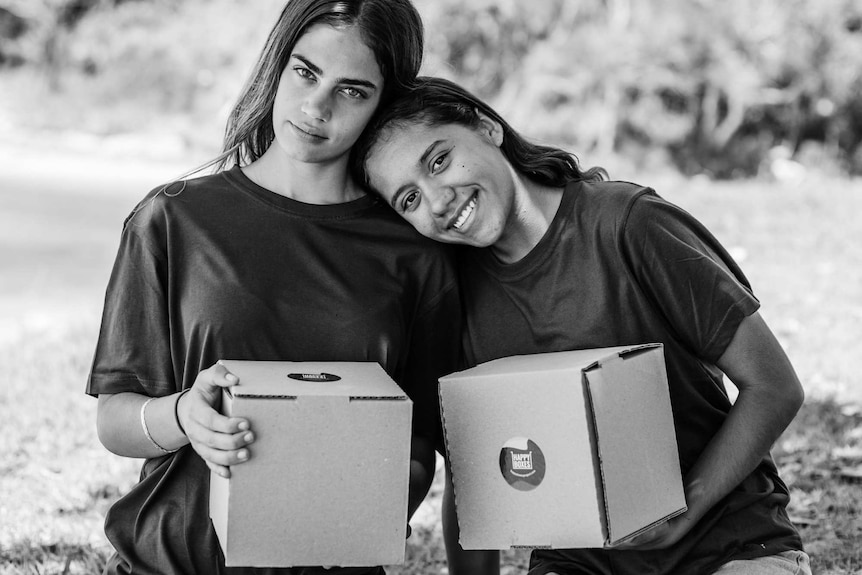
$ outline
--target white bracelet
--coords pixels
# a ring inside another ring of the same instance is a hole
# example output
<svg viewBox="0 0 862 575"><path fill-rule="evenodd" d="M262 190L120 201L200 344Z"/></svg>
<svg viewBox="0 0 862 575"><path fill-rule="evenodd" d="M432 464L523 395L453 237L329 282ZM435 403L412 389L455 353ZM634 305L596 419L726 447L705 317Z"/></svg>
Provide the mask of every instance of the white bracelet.
<svg viewBox="0 0 862 575"><path fill-rule="evenodd" d="M171 450L165 449L154 440L150 433L146 422L145 411L148 404L155 399L155 397L151 397L145 401L142 405L140 413L141 426L145 435L154 446L162 452L166 454L174 453L177 449Z"/></svg>

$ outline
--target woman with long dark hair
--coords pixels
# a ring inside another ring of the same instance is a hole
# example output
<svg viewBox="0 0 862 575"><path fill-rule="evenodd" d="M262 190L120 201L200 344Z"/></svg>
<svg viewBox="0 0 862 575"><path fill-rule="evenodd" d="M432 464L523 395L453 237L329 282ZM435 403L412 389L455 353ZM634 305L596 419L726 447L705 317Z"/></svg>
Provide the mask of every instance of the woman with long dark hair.
<svg viewBox="0 0 862 575"><path fill-rule="evenodd" d="M127 219L106 296L101 329L86 392L98 397L98 435L113 453L145 459L140 482L108 511L105 531L116 550L105 573L244 573L244 569L227 569L207 512L209 470L227 476L231 467L254 457L254 430L245 419L221 416L217 410L222 387L236 384L236 378L215 362L220 359L379 362L415 402L409 509L413 512L426 494L434 471L434 448L439 442L436 378L454 365L460 312L454 270L448 252L420 236L354 180L347 169L350 150L365 125L396 88L414 81L422 58L423 34L420 17L409 0L291 0L285 7L228 122L223 153L211 163L217 173L159 187L146 196ZM381 574L380 567L343 571ZM283 570L287 573L318 572L316 568Z"/></svg>

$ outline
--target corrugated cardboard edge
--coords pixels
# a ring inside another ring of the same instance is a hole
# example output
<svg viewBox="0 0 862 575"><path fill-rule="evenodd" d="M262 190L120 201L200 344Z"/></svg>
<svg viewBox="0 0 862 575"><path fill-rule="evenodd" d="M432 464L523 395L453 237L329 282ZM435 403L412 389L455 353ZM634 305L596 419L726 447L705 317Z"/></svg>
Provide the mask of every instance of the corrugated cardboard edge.
<svg viewBox="0 0 862 575"><path fill-rule="evenodd" d="M605 547L612 547L621 543L632 540L651 529L668 521L673 518L681 515L686 512L688 508L686 506L658 520L631 534L613 541L607 541Z"/></svg>
<svg viewBox="0 0 862 575"><path fill-rule="evenodd" d="M228 516L230 493L230 484L229 479L220 476L213 471L210 472L209 501L208 499L209 514L214 530L224 552L229 550ZM222 412L229 417L231 413L231 403L232 397L229 388L222 388Z"/></svg>
<svg viewBox="0 0 862 575"><path fill-rule="evenodd" d="M634 532L613 540L610 537L610 530L609 526L610 512L604 492L606 483L604 467L601 463L601 453L599 437L595 416L595 408L592 395L587 380L587 372L601 366L603 362L616 357L624 358L629 357L657 348L661 350L663 359L663 344L657 343L649 343L607 349L608 355L583 368L585 395L588 399L590 408L588 415L591 423L591 440L595 439L594 454L601 478L601 498L604 509L603 518L603 526L608 537L605 543L605 547L610 547L633 539L659 525L686 512L688 508L685 504L680 508Z"/></svg>
<svg viewBox="0 0 862 575"><path fill-rule="evenodd" d="M599 364L596 363L581 370L581 379L582 391L585 397L585 413L588 420L587 425L593 460L593 467L595 474L596 492L602 531L606 537L609 532L608 526L610 513L606 499L605 492L606 482L599 443L599 436L595 413L595 409L586 374L587 370Z"/></svg>
<svg viewBox="0 0 862 575"><path fill-rule="evenodd" d="M438 381L438 402L440 406L440 415L443 434L443 439L445 455L445 472L447 479L452 484L453 498L456 516L456 522L458 522L457 514L458 502L457 489L455 488L454 475L450 468L452 462L446 422L446 417L443 398L443 384L442 379ZM458 523L459 527L459 545L461 544L460 537L460 523Z"/></svg>

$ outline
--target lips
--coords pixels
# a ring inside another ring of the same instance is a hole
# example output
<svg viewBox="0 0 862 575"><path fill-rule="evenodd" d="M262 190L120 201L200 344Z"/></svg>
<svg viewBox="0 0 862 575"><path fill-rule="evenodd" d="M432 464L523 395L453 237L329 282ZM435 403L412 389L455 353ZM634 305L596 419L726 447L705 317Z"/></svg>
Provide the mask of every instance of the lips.
<svg viewBox="0 0 862 575"><path fill-rule="evenodd" d="M306 125L299 125L289 122L296 133L302 138L313 141L319 141L327 139L322 131L313 127Z"/></svg>
<svg viewBox="0 0 862 575"><path fill-rule="evenodd" d="M474 212L477 202L477 195L475 192L460 208L450 226L460 230L472 214Z"/></svg>

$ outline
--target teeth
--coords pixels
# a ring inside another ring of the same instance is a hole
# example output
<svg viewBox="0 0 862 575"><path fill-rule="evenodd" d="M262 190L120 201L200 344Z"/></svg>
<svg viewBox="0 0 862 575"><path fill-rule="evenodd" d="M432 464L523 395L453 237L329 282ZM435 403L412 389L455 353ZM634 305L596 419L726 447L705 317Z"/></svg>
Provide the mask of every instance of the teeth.
<svg viewBox="0 0 862 575"><path fill-rule="evenodd" d="M476 205L476 198L474 197L465 207L453 225L457 230L463 225L474 209Z"/></svg>

